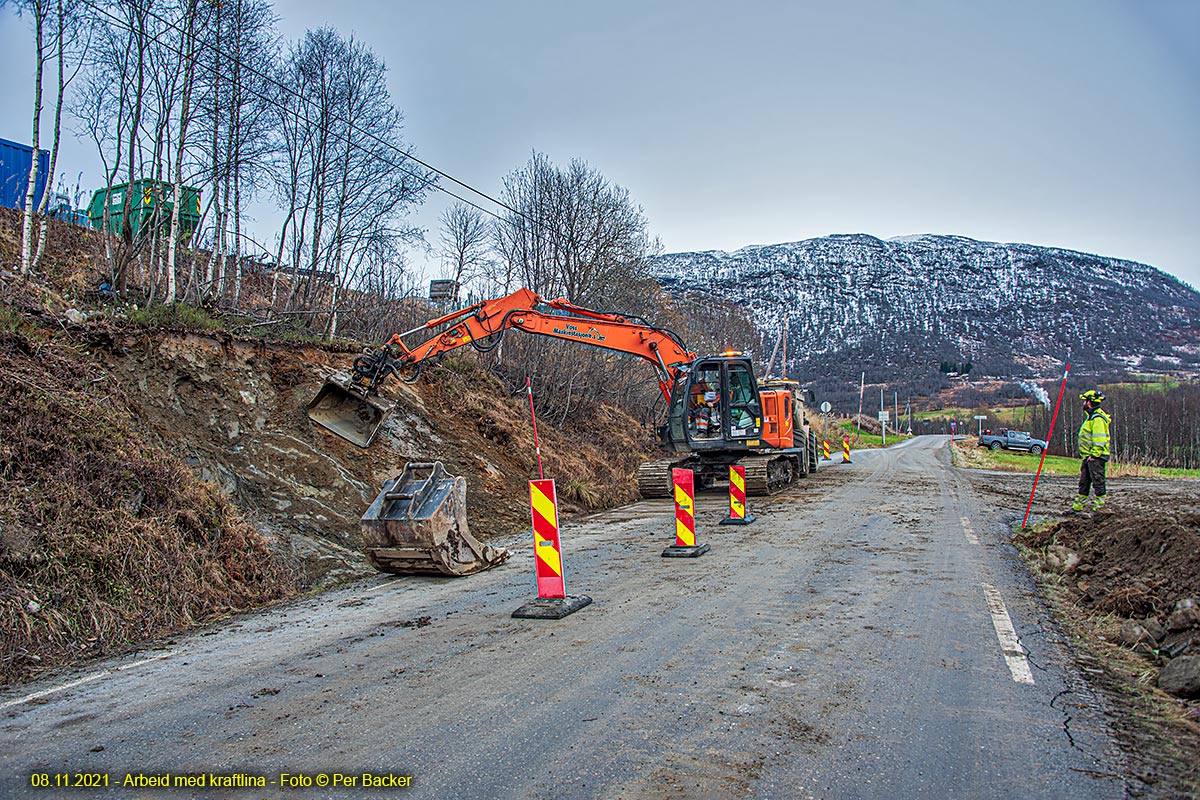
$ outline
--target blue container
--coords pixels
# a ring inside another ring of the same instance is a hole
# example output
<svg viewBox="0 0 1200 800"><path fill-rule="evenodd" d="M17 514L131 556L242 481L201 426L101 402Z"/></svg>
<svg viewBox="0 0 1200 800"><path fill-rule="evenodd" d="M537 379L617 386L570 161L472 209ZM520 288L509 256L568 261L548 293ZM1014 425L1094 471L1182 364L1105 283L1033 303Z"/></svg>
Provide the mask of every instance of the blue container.
<svg viewBox="0 0 1200 800"><path fill-rule="evenodd" d="M0 138L0 207L17 208L24 208L32 159L32 147ZM39 203L46 188L46 182L49 169L49 151L39 150L39 168L36 185L35 205Z"/></svg>

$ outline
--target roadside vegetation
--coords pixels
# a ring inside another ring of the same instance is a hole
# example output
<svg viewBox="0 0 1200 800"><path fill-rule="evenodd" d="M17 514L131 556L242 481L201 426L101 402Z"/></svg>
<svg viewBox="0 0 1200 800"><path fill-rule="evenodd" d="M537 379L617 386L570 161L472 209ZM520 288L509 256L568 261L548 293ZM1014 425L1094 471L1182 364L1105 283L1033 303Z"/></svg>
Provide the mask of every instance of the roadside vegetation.
<svg viewBox="0 0 1200 800"><path fill-rule="evenodd" d="M997 450L979 447L976 439L968 438L956 442L953 451L954 464L961 467L1002 471L1036 473L1042 457L1024 452ZM1108 477L1183 478L1200 480L1200 469L1189 469L1162 467L1116 461L1110 461L1107 472ZM1077 475L1080 469L1079 458L1047 455L1042 470L1044 474Z"/></svg>

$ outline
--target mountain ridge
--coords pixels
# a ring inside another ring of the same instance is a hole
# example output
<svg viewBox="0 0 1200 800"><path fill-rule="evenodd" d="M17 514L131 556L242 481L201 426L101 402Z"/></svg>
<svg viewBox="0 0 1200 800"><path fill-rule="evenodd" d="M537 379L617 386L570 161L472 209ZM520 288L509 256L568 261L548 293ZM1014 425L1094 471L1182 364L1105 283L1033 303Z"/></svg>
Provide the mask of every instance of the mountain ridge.
<svg viewBox="0 0 1200 800"><path fill-rule="evenodd" d="M970 364L977 374L1027 380L1053 377L1068 360L1076 369L1098 375L1130 371L1195 373L1200 370L1200 293L1181 280L1147 264L1056 247L981 241L961 236L921 233L887 240L855 232L769 245L749 245L730 252L715 250L664 254L651 259L651 273L670 294L705 294L746 305L760 333L759 352L766 352L778 336L785 312L788 317L788 374L828 391L839 391L852 374L856 384L863 369L876 381L901 384L916 395L936 391L946 364Z"/></svg>

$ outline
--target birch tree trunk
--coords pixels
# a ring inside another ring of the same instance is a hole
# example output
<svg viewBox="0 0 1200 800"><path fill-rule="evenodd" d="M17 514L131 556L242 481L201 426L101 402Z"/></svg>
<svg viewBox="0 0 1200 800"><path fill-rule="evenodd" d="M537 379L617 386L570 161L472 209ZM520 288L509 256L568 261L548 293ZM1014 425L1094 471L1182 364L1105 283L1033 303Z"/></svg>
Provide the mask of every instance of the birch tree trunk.
<svg viewBox="0 0 1200 800"><path fill-rule="evenodd" d="M137 149L145 89L146 17L145 8L138 6L137 11L137 22L135 47L137 51L137 80L134 101L133 116L130 123L128 138L128 180L124 196L124 205L122 213L121 234L124 246L118 267L116 292L123 300L127 297L129 267L136 255L131 219L134 202L133 192L136 174Z"/></svg>
<svg viewBox="0 0 1200 800"><path fill-rule="evenodd" d="M39 169L40 124L42 102L42 81L45 57L44 48L44 25L46 9L41 0L36 0L32 5L34 17L35 39L35 62L34 95L32 123L32 156L24 209L22 231L22 249L21 272L27 276L32 270L32 241L37 181Z"/></svg>
<svg viewBox="0 0 1200 800"><path fill-rule="evenodd" d="M55 106L55 113L49 167L45 183L46 187L38 211L41 221L41 229L37 248L31 266L35 271L38 267L47 243L49 223L45 217L48 207L55 172L60 139L62 108L65 88L64 71L65 50L64 39L65 20L62 0L56 0L57 14L56 44L57 66L57 88Z"/></svg>
<svg viewBox="0 0 1200 800"><path fill-rule="evenodd" d="M173 201L164 302L171 306L177 299L176 279L179 241L181 236L181 219L183 200L183 165L190 119L190 105L195 68L195 26L198 0L189 0L186 7L185 29L183 35L184 75L173 181Z"/></svg>

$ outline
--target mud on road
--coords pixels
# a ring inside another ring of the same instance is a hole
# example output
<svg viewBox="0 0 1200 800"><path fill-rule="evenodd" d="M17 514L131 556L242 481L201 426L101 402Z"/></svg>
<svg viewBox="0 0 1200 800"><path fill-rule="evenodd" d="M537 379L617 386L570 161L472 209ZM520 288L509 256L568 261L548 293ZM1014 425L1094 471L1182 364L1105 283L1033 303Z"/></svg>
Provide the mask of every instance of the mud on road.
<svg viewBox="0 0 1200 800"><path fill-rule="evenodd" d="M853 466L828 465L786 494L750 502L758 522L745 528L718 526L728 507L720 494L698 498L698 534L714 550L699 559L662 559L659 552L674 536L670 503L654 500L571 521L564 529L568 592L592 595L595 604L560 622L511 620L511 611L532 597L529 542L500 540L518 551L508 564L462 580L379 577L163 644L152 662L114 662L92 681L62 689L74 676L28 688L45 693L33 704L11 691L0 698L0 761L5 776L25 776L31 770L253 771L261 775L320 770L412 773L412 797L664 798L974 796L1173 796L1170 776L1145 772L1116 733L1119 712L1075 662L1071 642L1057 631L1010 544L1007 499L949 464L948 452L931 436L886 451L855 453ZM1000 640L990 596L1000 597L1024 649L1010 653ZM1026 661L1032 683L1019 680L1014 665ZM330 797L365 796L347 789Z"/></svg>

